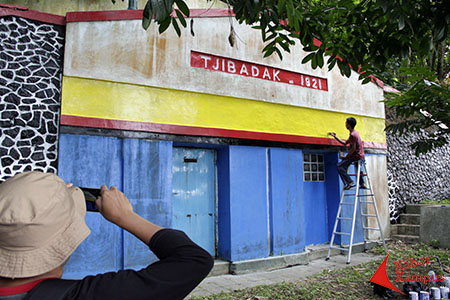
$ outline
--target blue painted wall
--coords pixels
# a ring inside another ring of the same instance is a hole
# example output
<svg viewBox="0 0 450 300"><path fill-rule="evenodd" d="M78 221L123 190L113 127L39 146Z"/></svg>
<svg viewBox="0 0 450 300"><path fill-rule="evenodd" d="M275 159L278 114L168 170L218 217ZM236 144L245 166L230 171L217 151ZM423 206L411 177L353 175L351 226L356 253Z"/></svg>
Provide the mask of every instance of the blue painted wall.
<svg viewBox="0 0 450 300"><path fill-rule="evenodd" d="M304 192L305 214L306 236L306 245L315 244L322 244L328 242L328 219L326 190L329 183L334 178L327 178L327 171L325 168L325 181L320 182L304 181ZM312 153L323 154L318 152L304 151L304 153Z"/></svg>
<svg viewBox="0 0 450 300"><path fill-rule="evenodd" d="M171 181L172 183L172 143L168 141L153 141L133 139L125 139L123 142L123 191L132 204L134 209L138 214L154 223L164 227L170 227L172 220ZM151 253L146 245L129 233L125 231L123 232L124 264L124 268L128 268L139 269L147 266L149 263L157 260L156 256Z"/></svg>
<svg viewBox="0 0 450 300"><path fill-rule="evenodd" d="M72 182L75 186L90 187L99 187L103 184L114 185L119 189L123 189L122 178L123 169L122 156L122 140L115 138L110 138L61 134L59 144L59 160L58 175L68 183ZM86 216L86 222L91 231L90 236L75 250L65 268L64 278L80 278L90 274L118 270L123 266L122 235L122 230L106 220L98 213L88 212Z"/></svg>
<svg viewBox="0 0 450 300"><path fill-rule="evenodd" d="M143 140L123 140L118 138L61 134L59 149L59 176L64 180L78 186L98 188L105 183L108 187L114 185L125 193L132 203L136 212L153 222L165 226L170 226L171 220L171 142L151 142ZM156 259L144 244L114 225L107 221L99 213L87 212L86 222L91 230L91 234L79 247L73 254L65 268L64 278L81 278L87 275L127 268L141 268Z"/></svg>
<svg viewBox="0 0 450 300"><path fill-rule="evenodd" d="M278 255L303 252L305 245L305 236L306 232L303 193L303 175L302 150L279 148L269 148L269 163L270 219L270 238L271 254Z"/></svg>
<svg viewBox="0 0 450 300"><path fill-rule="evenodd" d="M341 190L342 192L343 185L341 181L337 170L338 156L338 152L329 152L324 154L326 184L327 217L328 227L328 241L331 241L331 238L334 225L339 205ZM340 236L336 236L335 243L340 244Z"/></svg>
<svg viewBox="0 0 450 300"><path fill-rule="evenodd" d="M235 146L229 146L229 149L223 152L219 151L219 178L228 178L229 182L229 191L224 188L219 188L219 253L226 259L234 261L263 257L268 256L269 252L268 229L267 186L267 168L266 164L267 158L267 149L259 147ZM232 219L230 223L224 222L223 217ZM228 168L221 169L228 159ZM221 181L218 186L225 184ZM229 246L229 249L222 249L225 247ZM224 234L229 234L229 236L224 236Z"/></svg>

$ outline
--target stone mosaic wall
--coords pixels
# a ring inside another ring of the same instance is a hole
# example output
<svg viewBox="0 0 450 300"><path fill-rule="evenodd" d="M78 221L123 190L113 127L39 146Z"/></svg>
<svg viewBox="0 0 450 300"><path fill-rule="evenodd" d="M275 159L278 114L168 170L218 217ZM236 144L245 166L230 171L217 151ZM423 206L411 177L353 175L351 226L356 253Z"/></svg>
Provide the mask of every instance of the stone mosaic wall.
<svg viewBox="0 0 450 300"><path fill-rule="evenodd" d="M57 150L62 72L64 37L64 26L50 25L12 16L0 18L0 182L19 172L31 170L37 170L56 173L57 163Z"/></svg>
<svg viewBox="0 0 450 300"><path fill-rule="evenodd" d="M419 135L400 136L392 135L387 135L388 151L388 179L391 222L396 222L398 218L399 213L401 213L407 203L417 203L424 199L440 200L450 198L450 145L435 149L429 153L416 157L414 153L408 145L418 140Z"/></svg>

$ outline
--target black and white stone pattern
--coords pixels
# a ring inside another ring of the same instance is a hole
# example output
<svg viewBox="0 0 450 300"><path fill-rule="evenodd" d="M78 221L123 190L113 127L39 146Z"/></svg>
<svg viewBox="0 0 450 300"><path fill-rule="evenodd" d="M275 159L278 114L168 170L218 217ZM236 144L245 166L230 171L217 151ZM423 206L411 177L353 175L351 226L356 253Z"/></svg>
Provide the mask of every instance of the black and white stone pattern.
<svg viewBox="0 0 450 300"><path fill-rule="evenodd" d="M389 204L390 214L392 223L396 223L400 212L402 212L407 204L412 204L417 203L424 199L437 200L441 200L450 198L450 145L448 144L442 147L434 149L429 153L420 155L419 157L415 156L414 151L408 146L420 138L421 134L426 136L426 132L419 134L412 134L407 136L387 135L388 153L388 174Z"/></svg>
<svg viewBox="0 0 450 300"><path fill-rule="evenodd" d="M57 173L57 151L61 88L64 38L64 26L47 24L12 16L0 17L0 178L0 182L20 172L31 170Z"/></svg>

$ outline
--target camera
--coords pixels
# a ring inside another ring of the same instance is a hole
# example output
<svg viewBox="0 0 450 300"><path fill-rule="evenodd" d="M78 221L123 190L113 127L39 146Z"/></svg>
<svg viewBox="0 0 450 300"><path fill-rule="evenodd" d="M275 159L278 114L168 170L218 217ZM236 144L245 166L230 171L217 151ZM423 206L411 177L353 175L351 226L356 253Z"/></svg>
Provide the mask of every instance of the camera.
<svg viewBox="0 0 450 300"><path fill-rule="evenodd" d="M99 196L101 196L101 189L91 188L80 187L83 193L85 198L86 206L87 211L95 212L99 212L95 202Z"/></svg>

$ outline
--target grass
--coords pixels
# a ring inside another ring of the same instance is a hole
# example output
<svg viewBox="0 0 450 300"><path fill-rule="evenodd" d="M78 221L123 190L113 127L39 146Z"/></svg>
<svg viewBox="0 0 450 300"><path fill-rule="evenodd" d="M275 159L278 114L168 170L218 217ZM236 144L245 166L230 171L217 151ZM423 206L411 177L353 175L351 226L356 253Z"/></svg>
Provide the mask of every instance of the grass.
<svg viewBox="0 0 450 300"><path fill-rule="evenodd" d="M419 204L430 205L450 205L450 199L438 200L423 199Z"/></svg>
<svg viewBox="0 0 450 300"><path fill-rule="evenodd" d="M222 293L210 296L198 296L190 298L193 300L254 300L258 299L281 300L326 299L383 299L379 296L373 294L373 287L368 282L378 268L383 259L372 262L335 270L325 270L319 273L297 282L284 282L279 284L269 285L263 285L240 290L236 290L230 293ZM418 267L404 271L406 275L421 274L426 275L432 267L438 276L442 273L436 258L438 256L446 273L450 273L450 252L448 249L438 248L423 244L410 245L397 241L388 242L388 249L391 253L387 263L387 273L390 280L399 290L402 290L403 283L396 281L397 276L394 261L402 260L402 262L409 261L410 258L415 259L430 257L430 265ZM378 247L368 251L380 255L385 255L382 247ZM402 294L395 293L395 299L406 299Z"/></svg>

